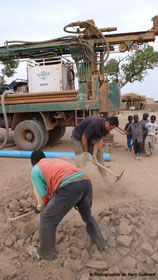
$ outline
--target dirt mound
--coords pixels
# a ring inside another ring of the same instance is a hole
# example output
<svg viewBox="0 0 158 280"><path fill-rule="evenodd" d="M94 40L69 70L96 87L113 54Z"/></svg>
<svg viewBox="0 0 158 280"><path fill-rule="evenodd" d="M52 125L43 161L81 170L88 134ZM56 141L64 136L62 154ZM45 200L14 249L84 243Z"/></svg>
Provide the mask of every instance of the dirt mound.
<svg viewBox="0 0 158 280"><path fill-rule="evenodd" d="M19 207L22 214L22 206L29 206L31 194L25 192L13 199L2 204L0 210L2 214L1 225L3 221L4 226L0 231L0 279L32 280L37 279L64 279L68 280L75 279L87 280L93 279L93 275L99 275L103 278L113 275L114 279L121 279L121 274L129 277L124 279L133 279L134 275L140 276L148 273L153 278L157 271L158 255L158 244L157 240L158 234L158 226L155 222L158 214L158 205L157 201L153 202L139 201L132 204L128 203L103 209L98 215L97 221L103 233L109 244L109 248L102 253L97 250L96 245L92 245L86 232L85 225L76 218L78 214L76 210L72 210L60 224L57 229L56 240L56 257L53 262L41 261L37 261L34 256L30 257L27 253L27 247L31 245L38 247L39 243L39 235L38 231L39 215L34 214L28 218L14 222L14 228L6 222L4 207L6 203L12 216L16 216L19 211Z"/></svg>

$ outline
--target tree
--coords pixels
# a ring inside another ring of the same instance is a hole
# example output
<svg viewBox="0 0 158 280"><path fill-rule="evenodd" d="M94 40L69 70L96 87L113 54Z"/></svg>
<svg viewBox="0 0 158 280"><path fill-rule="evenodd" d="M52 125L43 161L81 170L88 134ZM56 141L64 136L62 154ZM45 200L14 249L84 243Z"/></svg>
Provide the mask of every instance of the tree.
<svg viewBox="0 0 158 280"><path fill-rule="evenodd" d="M18 67L19 63L18 61L13 60L9 60L4 62L3 61L3 66L4 66L1 70L2 75L0 77L0 84L3 85L6 81L5 82L5 77L9 77L8 78L13 76L16 72L15 69Z"/></svg>
<svg viewBox="0 0 158 280"><path fill-rule="evenodd" d="M104 72L108 74L110 81L115 82L122 88L124 86L129 82L132 83L136 81L142 82L149 69L154 69L154 67L158 66L158 52L154 51L153 47L148 45L144 45L144 46L134 53L122 58L117 59L112 59L108 60L104 68Z"/></svg>

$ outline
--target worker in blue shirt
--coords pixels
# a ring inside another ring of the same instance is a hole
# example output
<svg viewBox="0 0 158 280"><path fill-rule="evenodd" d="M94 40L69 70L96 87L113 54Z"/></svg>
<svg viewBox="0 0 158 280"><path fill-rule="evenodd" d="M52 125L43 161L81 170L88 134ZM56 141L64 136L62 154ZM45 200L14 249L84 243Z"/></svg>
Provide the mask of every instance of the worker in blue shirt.
<svg viewBox="0 0 158 280"><path fill-rule="evenodd" d="M103 154L100 149L102 146L102 138L107 135L109 131L113 129L119 125L119 122L117 117L110 117L106 119L98 117L93 116L89 116L83 120L73 129L72 134L72 144L76 155L78 155L84 153L86 154L87 158L89 158L89 153L92 155L94 163L98 162L97 161L103 165L104 163L104 159ZM105 170L98 166L98 169L103 178L105 178Z"/></svg>

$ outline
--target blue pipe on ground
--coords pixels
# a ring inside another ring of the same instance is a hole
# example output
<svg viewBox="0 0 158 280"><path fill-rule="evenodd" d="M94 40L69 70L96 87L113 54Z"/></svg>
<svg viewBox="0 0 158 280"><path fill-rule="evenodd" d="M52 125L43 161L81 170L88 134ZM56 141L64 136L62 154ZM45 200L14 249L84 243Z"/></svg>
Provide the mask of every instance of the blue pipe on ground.
<svg viewBox="0 0 158 280"><path fill-rule="evenodd" d="M26 158L30 158L31 156L32 151L22 151L6 150L0 150L0 157L5 157ZM57 158L66 157L73 158L75 157L75 153L71 152L72 153L68 152L44 152L45 156L48 158ZM104 158L104 161L110 161L110 154L103 154Z"/></svg>

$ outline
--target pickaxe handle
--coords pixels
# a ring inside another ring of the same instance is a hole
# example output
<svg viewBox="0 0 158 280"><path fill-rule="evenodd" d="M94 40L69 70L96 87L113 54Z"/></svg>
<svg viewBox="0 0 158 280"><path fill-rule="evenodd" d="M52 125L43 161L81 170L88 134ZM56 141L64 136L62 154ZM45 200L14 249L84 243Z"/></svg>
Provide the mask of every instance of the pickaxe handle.
<svg viewBox="0 0 158 280"><path fill-rule="evenodd" d="M12 218L9 216L7 207L6 206L5 204L5 210L7 217L8 222L11 222L17 220L21 218L23 218L32 214L36 212L34 210L29 212L16 217Z"/></svg>
<svg viewBox="0 0 158 280"><path fill-rule="evenodd" d="M12 221L19 220L17 219L23 218L27 216L31 215L36 212L33 211L35 210L29 212L16 217L12 218L9 217L9 220Z"/></svg>
<svg viewBox="0 0 158 280"><path fill-rule="evenodd" d="M97 165L101 167L105 170L112 174L113 176L117 177L113 172L98 162L96 162ZM92 161L91 157L90 160Z"/></svg>
<svg viewBox="0 0 158 280"><path fill-rule="evenodd" d="M122 172L120 175L121 176L118 176L112 171L107 168L103 165L98 162L95 163L102 168L107 171L111 174L116 177L116 182L120 179L124 172L124 169ZM91 157L90 160L92 161Z"/></svg>
<svg viewBox="0 0 158 280"><path fill-rule="evenodd" d="M109 169L104 166L98 162L96 164L102 168L110 173L114 176L117 177L117 175L116 175Z"/></svg>

